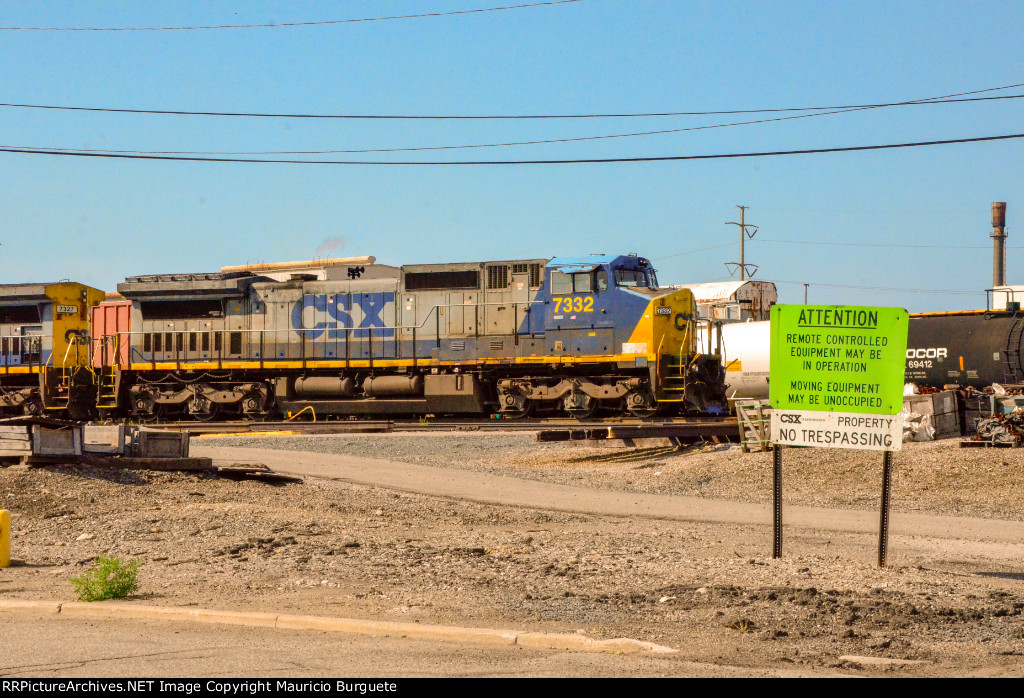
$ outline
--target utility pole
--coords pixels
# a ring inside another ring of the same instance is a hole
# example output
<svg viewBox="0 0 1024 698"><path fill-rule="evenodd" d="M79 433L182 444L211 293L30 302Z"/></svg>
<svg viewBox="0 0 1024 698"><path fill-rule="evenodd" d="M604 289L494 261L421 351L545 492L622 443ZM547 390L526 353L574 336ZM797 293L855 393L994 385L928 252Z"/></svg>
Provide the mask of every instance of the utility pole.
<svg viewBox="0 0 1024 698"><path fill-rule="evenodd" d="M804 304L806 305L808 302L808 291L809 283L805 283L803 284L804 288Z"/></svg>
<svg viewBox="0 0 1024 698"><path fill-rule="evenodd" d="M731 274L736 267L739 271L739 278L742 282L747 276L747 267L753 268L748 274L751 278L756 272L759 266L751 264L746 264L744 254L745 239L749 238L753 238L757 231L758 227L754 225L745 223L745 210L750 207L737 205L741 213L739 222L727 222L727 224L736 225L740 228L740 233L739 262L726 263L727 268ZM750 232L746 232L748 227L754 229Z"/></svg>

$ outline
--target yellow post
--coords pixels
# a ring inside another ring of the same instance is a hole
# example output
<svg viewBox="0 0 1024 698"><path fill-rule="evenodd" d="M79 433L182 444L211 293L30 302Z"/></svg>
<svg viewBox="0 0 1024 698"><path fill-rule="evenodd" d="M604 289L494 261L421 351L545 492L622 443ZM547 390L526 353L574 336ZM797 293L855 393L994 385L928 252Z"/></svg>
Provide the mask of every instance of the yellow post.
<svg viewBox="0 0 1024 698"><path fill-rule="evenodd" d="M11 519L8 511L0 509L0 568L7 568L10 564L10 545Z"/></svg>

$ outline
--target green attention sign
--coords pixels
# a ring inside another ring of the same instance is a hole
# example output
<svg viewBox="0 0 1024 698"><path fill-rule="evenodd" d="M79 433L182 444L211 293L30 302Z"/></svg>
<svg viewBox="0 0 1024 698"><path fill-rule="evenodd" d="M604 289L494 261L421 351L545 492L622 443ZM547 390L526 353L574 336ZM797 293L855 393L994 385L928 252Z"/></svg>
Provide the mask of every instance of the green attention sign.
<svg viewBox="0 0 1024 698"><path fill-rule="evenodd" d="M885 307L788 305L775 305L771 311L770 385L770 404L775 409L821 411L891 415L899 413L902 407L905 363L909 318L906 309Z"/></svg>

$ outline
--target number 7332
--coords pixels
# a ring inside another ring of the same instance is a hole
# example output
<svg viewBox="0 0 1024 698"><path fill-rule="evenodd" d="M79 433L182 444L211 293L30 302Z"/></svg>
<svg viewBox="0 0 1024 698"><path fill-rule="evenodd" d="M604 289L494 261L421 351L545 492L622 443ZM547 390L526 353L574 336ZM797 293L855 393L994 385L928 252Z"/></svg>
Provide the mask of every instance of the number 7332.
<svg viewBox="0 0 1024 698"><path fill-rule="evenodd" d="M554 313L563 312L593 312L593 305L594 299L591 297L556 297Z"/></svg>

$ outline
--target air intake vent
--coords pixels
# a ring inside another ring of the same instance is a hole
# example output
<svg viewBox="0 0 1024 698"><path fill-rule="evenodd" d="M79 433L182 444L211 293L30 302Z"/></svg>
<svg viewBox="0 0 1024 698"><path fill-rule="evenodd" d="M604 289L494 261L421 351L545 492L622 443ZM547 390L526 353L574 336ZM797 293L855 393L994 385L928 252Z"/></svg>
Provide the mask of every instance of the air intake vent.
<svg viewBox="0 0 1024 698"><path fill-rule="evenodd" d="M526 263L516 263L512 265L512 274L522 274L528 272L529 265Z"/></svg>
<svg viewBox="0 0 1024 698"><path fill-rule="evenodd" d="M491 351L500 351L504 349L504 340L500 339L495 340L493 338L489 343L489 347Z"/></svg>
<svg viewBox="0 0 1024 698"><path fill-rule="evenodd" d="M509 283L509 267L506 265L495 265L487 267L487 289L504 289L508 287Z"/></svg>
<svg viewBox="0 0 1024 698"><path fill-rule="evenodd" d="M530 287L537 288L541 285L542 274L541 269L541 265L537 263L529 264L529 271L530 275L529 282Z"/></svg>
<svg viewBox="0 0 1024 698"><path fill-rule="evenodd" d="M465 350L465 341L463 338L458 340L450 340L450 349L453 351L461 351Z"/></svg>

